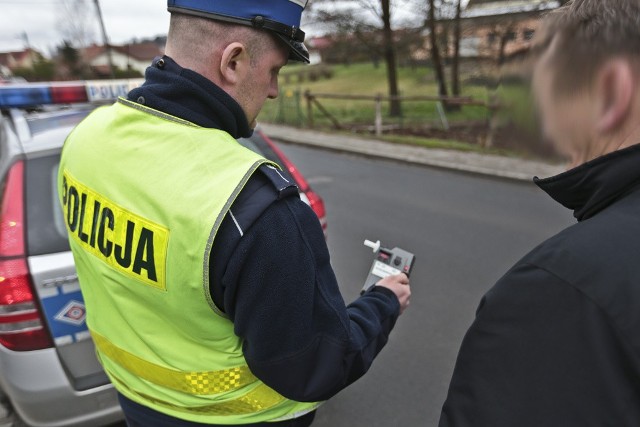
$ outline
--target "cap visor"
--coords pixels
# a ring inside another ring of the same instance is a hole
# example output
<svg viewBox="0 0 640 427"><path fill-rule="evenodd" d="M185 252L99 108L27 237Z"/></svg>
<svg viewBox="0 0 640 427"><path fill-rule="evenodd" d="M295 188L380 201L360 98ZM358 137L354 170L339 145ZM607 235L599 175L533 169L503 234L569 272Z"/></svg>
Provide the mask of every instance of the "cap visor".
<svg viewBox="0 0 640 427"><path fill-rule="evenodd" d="M276 35L288 46L290 47L290 53L289 60L292 61L302 62L308 64L310 63L309 57L309 53L305 45L301 42L296 41L289 38L284 35L277 33L273 33Z"/></svg>

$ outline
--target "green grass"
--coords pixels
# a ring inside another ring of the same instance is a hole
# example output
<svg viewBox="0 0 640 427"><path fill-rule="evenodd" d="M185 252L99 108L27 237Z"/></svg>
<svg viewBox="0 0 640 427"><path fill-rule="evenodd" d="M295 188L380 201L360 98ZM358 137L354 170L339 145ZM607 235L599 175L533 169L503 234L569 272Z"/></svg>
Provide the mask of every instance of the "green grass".
<svg viewBox="0 0 640 427"><path fill-rule="evenodd" d="M387 94L386 70L383 64L376 68L370 62L361 64L326 66L293 66L285 68L281 73L280 84L281 95L278 99L267 101L259 119L264 122L281 123L305 128L308 123L305 91L315 94L333 94L373 96ZM533 134L537 127L534 110L526 83L511 82L502 85L490 94L485 85L463 84L463 96L471 97L476 100L488 103L491 97L497 97L496 101L503 107L497 111L497 124L513 124ZM513 156L528 156L536 151L530 148L528 140L515 139L502 144L503 148L483 148L471 140L464 142L455 138L467 138L454 131L451 140L429 137L398 135L386 133L380 138L390 142L435 148ZM318 101L343 127L344 131L360 130L364 132L371 131L375 120L375 102L371 100L356 100L328 99L319 97ZM404 129L442 128L442 124L435 101L403 101L401 117L390 117L388 101L382 103L383 124ZM398 68L398 84L401 96L436 96L438 91L432 69L422 66ZM447 121L454 128L458 125L485 124L492 114L486 106L462 106L458 111L446 112ZM313 110L314 127L320 129L333 129L332 121L314 105ZM312 81L308 78L311 72L318 77ZM321 77L329 69L330 78ZM304 73L304 82L298 77Z"/></svg>
<svg viewBox="0 0 640 427"><path fill-rule="evenodd" d="M496 94L505 107L498 112L498 117L504 121L511 121L526 131L535 132L537 129L536 115L532 93L526 85L509 84L498 87Z"/></svg>
<svg viewBox="0 0 640 427"><path fill-rule="evenodd" d="M266 121L274 121L297 125L306 123L307 106L302 94L307 90L314 94L324 93L373 96L380 94L388 94L386 70L382 62L378 68L369 63L358 64L330 66L332 77L311 81L307 78L300 83L298 76L301 72L307 74L314 69L296 66L283 70L280 79L280 87L282 95L278 99L267 102L260 119ZM374 101L325 99L319 98L319 102L341 123L347 124L352 123L372 126L375 116L375 105ZM439 125L440 121L435 101L405 101L402 106L402 117L390 117L388 102L383 103L383 119L385 124L418 125ZM425 67L405 67L398 69L398 82L400 94L404 96L437 96L437 88L432 70ZM459 111L446 114L450 123L469 121L486 120L488 113L486 107L465 106ZM487 97L485 88L478 86L464 86L462 95L485 101ZM331 127L331 121L314 106L314 124L319 127Z"/></svg>
<svg viewBox="0 0 640 427"><path fill-rule="evenodd" d="M382 64L376 68L370 63L330 66L334 77L330 79L320 79L314 82L307 81L300 83L293 77L289 83L282 83L287 88L295 87L303 89L309 89L315 92L321 92L361 94L387 94L387 86L386 68ZM425 83L433 79L431 69L419 67L414 68L407 67L398 69L398 81L401 92L414 92L425 88ZM294 76L305 69L297 67L290 70L284 71L281 81L285 80L287 74Z"/></svg>

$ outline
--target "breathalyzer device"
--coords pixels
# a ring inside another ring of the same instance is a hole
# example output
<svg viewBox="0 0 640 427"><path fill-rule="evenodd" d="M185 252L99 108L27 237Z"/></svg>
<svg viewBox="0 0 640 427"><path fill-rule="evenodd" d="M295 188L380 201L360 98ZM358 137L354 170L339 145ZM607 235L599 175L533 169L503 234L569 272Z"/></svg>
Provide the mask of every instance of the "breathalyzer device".
<svg viewBox="0 0 640 427"><path fill-rule="evenodd" d="M409 277L415 262L415 255L407 251L397 247L390 249L382 247L380 241L374 242L365 239L364 245L372 249L375 255L373 263L364 285L361 291L361 295L371 289L379 280L391 275L396 275L404 272Z"/></svg>

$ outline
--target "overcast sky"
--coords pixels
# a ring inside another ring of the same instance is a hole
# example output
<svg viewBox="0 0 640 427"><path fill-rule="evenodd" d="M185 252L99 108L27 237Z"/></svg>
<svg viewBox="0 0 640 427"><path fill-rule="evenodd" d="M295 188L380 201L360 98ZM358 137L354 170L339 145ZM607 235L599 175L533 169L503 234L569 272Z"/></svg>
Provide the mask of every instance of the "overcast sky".
<svg viewBox="0 0 640 427"><path fill-rule="evenodd" d="M65 26L64 21L69 15L64 12L64 6L79 0L0 0L0 51L21 50L26 46L22 36L25 32L32 46L48 56L62 41L64 37L61 28ZM110 42L114 44L123 44L134 38L148 38L166 34L170 15L166 9L167 0L99 0ZM416 15L421 13L419 5L426 4L426 0L397 0L392 3L396 6L394 16L398 17ZM85 0L89 7L86 20L94 40L100 43L102 41L94 6L94 0ZM302 27L310 35L321 33L324 29L308 24ZM464 5L469 0L463 0Z"/></svg>
<svg viewBox="0 0 640 427"><path fill-rule="evenodd" d="M0 0L0 51L19 50L24 49L25 43L21 38L21 33L26 32L32 46L47 54L51 48L61 43L63 36L60 30L62 13L61 8L64 0ZM134 37L143 38L166 34L169 18L165 0L101 0L100 3L106 27L110 41L115 44L127 42ZM90 0L92 14L88 18L92 21L94 38L100 42L100 33L92 1Z"/></svg>

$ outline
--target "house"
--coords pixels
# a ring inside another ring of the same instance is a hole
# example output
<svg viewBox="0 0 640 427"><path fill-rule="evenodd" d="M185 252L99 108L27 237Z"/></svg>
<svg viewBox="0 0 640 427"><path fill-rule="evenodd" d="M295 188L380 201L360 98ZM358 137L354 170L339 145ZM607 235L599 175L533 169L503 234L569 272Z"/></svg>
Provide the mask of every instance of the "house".
<svg viewBox="0 0 640 427"><path fill-rule="evenodd" d="M542 15L547 12L560 6L560 1L556 0L470 0L461 15L462 25L461 56L491 59L501 62L528 50Z"/></svg>
<svg viewBox="0 0 640 427"><path fill-rule="evenodd" d="M374 65L384 62L384 38L382 29L373 29L368 31L345 33L339 33L310 38L306 43L310 53L311 64L323 63L330 64L347 64L360 62L373 61ZM401 28L393 31L393 39L395 46L396 59L400 64L415 63L415 58L411 55L415 49L423 44L424 39L421 34L421 29L409 28Z"/></svg>
<svg viewBox="0 0 640 427"><path fill-rule="evenodd" d="M461 25L460 58L489 63L502 64L506 61L521 56L528 51L543 14L560 6L561 1L555 0L469 0L461 15ZM446 46L442 53L445 60L451 57L454 47L454 40L453 33L455 21L454 17L448 16L438 19L438 39L442 41L440 46ZM430 56L430 41L428 28L423 34L424 43L411 53L415 60L427 60Z"/></svg>
<svg viewBox="0 0 640 427"><path fill-rule="evenodd" d="M5 52L0 52L0 73L7 75L17 69L32 69L37 61L43 57L41 53L33 49L28 48L21 51Z"/></svg>
<svg viewBox="0 0 640 427"><path fill-rule="evenodd" d="M313 37L307 40L305 43L309 51L310 64L313 65L323 62L323 60L328 51L332 48L334 42L331 37L327 36L321 36L317 37Z"/></svg>
<svg viewBox="0 0 640 427"><path fill-rule="evenodd" d="M11 76L12 74L11 70L6 66L0 64L0 83L4 80L2 79Z"/></svg>
<svg viewBox="0 0 640 427"><path fill-rule="evenodd" d="M138 71L142 76L154 57L163 55L163 47L152 41L128 44L122 45L111 45L111 56L114 66L122 70L133 70ZM93 72L100 76L110 76L108 52L105 46L94 44L80 50L80 54L83 62L88 65Z"/></svg>

